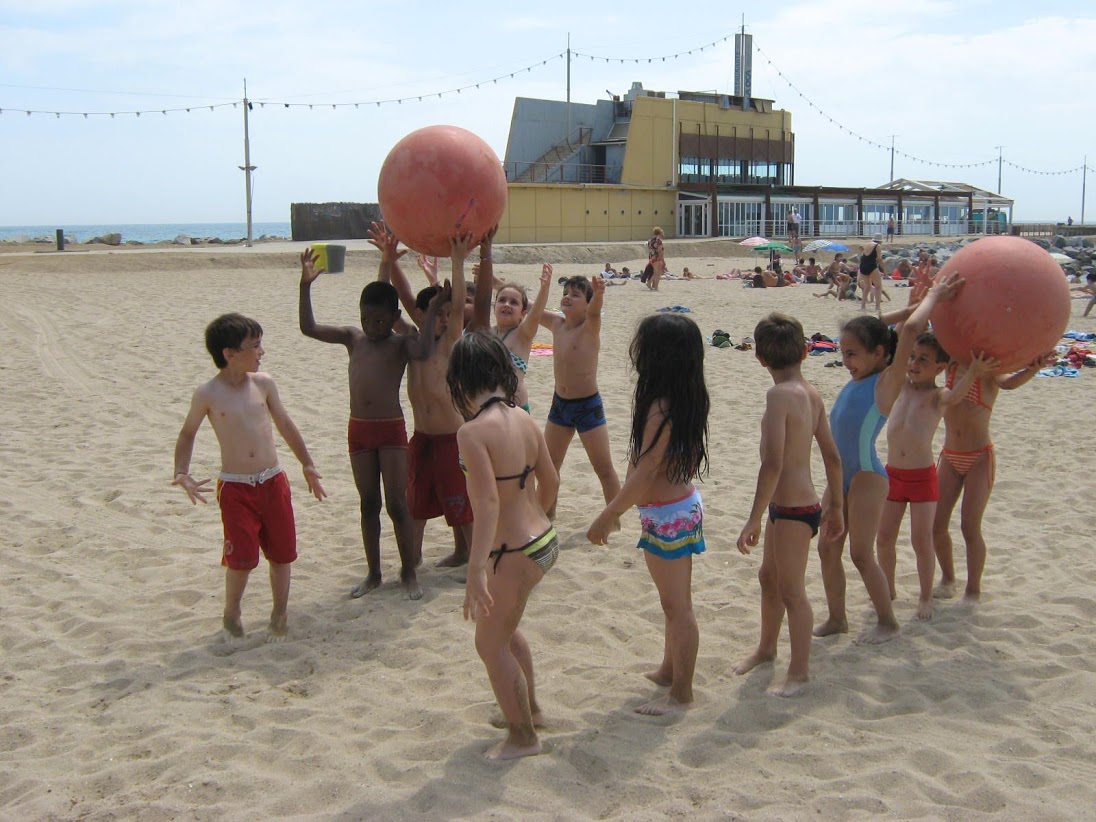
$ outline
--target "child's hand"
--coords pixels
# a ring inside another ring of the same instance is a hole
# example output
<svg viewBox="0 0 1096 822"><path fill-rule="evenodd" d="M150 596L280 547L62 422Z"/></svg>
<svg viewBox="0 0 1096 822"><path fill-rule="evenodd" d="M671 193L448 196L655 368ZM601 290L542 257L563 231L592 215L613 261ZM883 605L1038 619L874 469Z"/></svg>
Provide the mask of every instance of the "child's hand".
<svg viewBox="0 0 1096 822"><path fill-rule="evenodd" d="M416 260L420 268L424 273L430 285L436 286L438 283L437 273L438 267L438 262L437 257L417 254Z"/></svg>
<svg viewBox="0 0 1096 822"><path fill-rule="evenodd" d="M618 516L605 509L598 516L588 530L586 534L588 541L596 545L606 545L610 534L621 530L620 520Z"/></svg>
<svg viewBox="0 0 1096 822"><path fill-rule="evenodd" d="M845 534L845 528L843 508L839 505L831 504L824 509L820 529L823 538L830 541L839 541Z"/></svg>
<svg viewBox="0 0 1096 822"><path fill-rule="evenodd" d="M761 532L761 522L756 520L749 520L743 528L737 540L736 544L738 549L742 554L747 555L750 553L750 547L755 547L758 543Z"/></svg>
<svg viewBox="0 0 1096 822"><path fill-rule="evenodd" d="M474 240L473 235L466 233L453 236L450 238L451 256L453 263L462 263L467 257L474 244Z"/></svg>
<svg viewBox="0 0 1096 822"><path fill-rule="evenodd" d="M301 284L308 284L313 282L325 271L322 268L317 270L315 267L316 256L309 246L300 254L301 267Z"/></svg>
<svg viewBox="0 0 1096 822"><path fill-rule="evenodd" d="M604 293L606 286L605 280L599 276L592 278L591 284L594 295L601 293Z"/></svg>
<svg viewBox="0 0 1096 822"><path fill-rule="evenodd" d="M540 279L541 286L547 286L551 284L553 273L553 269L551 265L545 262L542 267L542 273Z"/></svg>
<svg viewBox="0 0 1096 822"><path fill-rule="evenodd" d="M481 259L486 257L490 257L491 251L493 244L493 239L496 234L499 226L496 224L484 235L480 242L479 246Z"/></svg>
<svg viewBox="0 0 1096 822"><path fill-rule="evenodd" d="M172 483L173 486L181 486L187 494L192 504L196 504L200 502L204 504L207 502L203 494L213 491L208 486L212 479L207 479L200 481L196 481L191 478L189 474L178 473L175 477Z"/></svg>
<svg viewBox="0 0 1096 822"><path fill-rule="evenodd" d="M938 300L945 300L950 299L956 295L966 281L960 277L959 272L953 272L939 279L932 285L931 292L935 294Z"/></svg>
<svg viewBox="0 0 1096 822"><path fill-rule="evenodd" d="M309 491L315 496L318 501L322 501L327 495L319 480L323 477L313 465L308 465L303 467L303 473Z"/></svg>
<svg viewBox="0 0 1096 822"><path fill-rule="evenodd" d="M1027 367L1028 370L1037 371L1041 369L1056 365L1058 361L1058 354L1054 349L1035 358Z"/></svg>
<svg viewBox="0 0 1096 822"><path fill-rule="evenodd" d="M474 621L479 617L486 617L490 615L490 610L494 603L493 599L488 589L486 567L476 570L469 568L467 576L466 591L463 609L464 619Z"/></svg>
<svg viewBox="0 0 1096 822"><path fill-rule="evenodd" d="M384 222L373 222L368 232L369 242L382 252L382 262L394 262L407 253L407 249L398 250L398 240Z"/></svg>
<svg viewBox="0 0 1096 822"><path fill-rule="evenodd" d="M977 379L987 375L994 373L1000 368L1000 363L997 359L991 358L987 358L984 353L976 353L972 352L972 358L969 367Z"/></svg>

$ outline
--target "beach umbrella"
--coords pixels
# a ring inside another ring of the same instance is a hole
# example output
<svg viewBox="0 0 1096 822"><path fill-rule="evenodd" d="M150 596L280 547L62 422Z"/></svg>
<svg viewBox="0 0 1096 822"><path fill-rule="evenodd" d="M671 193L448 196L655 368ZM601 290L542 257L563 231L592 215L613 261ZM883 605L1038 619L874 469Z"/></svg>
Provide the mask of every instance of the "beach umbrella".
<svg viewBox="0 0 1096 822"><path fill-rule="evenodd" d="M773 241L768 241L762 244L752 246L754 251L772 251L791 252L794 250L785 244Z"/></svg>
<svg viewBox="0 0 1096 822"><path fill-rule="evenodd" d="M749 247L754 247L763 245L770 242L767 238L757 236L745 239L738 244Z"/></svg>
<svg viewBox="0 0 1096 822"><path fill-rule="evenodd" d="M839 242L821 239L809 243L803 248L803 252L825 251L833 253L844 253L850 250L848 246Z"/></svg>

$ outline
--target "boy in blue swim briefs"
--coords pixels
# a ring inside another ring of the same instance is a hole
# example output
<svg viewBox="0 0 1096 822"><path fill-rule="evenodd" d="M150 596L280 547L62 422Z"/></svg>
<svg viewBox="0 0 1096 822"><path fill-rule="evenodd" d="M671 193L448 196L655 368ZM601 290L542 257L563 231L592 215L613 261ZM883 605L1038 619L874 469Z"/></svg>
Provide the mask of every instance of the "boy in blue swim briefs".
<svg viewBox="0 0 1096 822"><path fill-rule="evenodd" d="M601 313L606 285L603 279L595 278L592 284L585 276L573 276L564 280L560 312L544 311L539 323L553 333L555 391L544 432L548 450L557 471L561 468L576 430L600 482L605 502L611 501L620 492L620 483L612 458L603 405L597 384L597 371L600 346ZM554 519L555 503L547 514Z"/></svg>
<svg viewBox="0 0 1096 822"><path fill-rule="evenodd" d="M761 587L761 634L757 650L734 667L739 676L775 658L781 625L787 612L791 653L785 680L769 688L768 693L789 698L801 692L808 680L808 667L814 617L805 589L805 573L811 542L823 524L830 536L843 532L843 496L841 490L841 461L819 391L802 377L801 365L808 352L802 325L792 317L774 313L759 322L754 333L757 360L770 372L775 385L768 391L761 426L761 463L751 513L736 543L743 555L759 542L766 512L769 520L764 528L763 557L758 576ZM829 484L834 490L824 511L813 483L810 471L812 444L817 439Z"/></svg>

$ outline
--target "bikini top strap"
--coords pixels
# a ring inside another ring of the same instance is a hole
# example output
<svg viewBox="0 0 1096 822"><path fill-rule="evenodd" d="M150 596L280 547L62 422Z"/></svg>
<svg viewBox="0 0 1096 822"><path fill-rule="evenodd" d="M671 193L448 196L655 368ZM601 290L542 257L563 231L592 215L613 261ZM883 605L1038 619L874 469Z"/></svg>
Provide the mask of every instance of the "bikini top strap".
<svg viewBox="0 0 1096 822"><path fill-rule="evenodd" d="M516 407L514 403L501 396L492 396L485 401L477 412L469 420L475 419L486 410L493 405L500 403L504 404L511 408Z"/></svg>

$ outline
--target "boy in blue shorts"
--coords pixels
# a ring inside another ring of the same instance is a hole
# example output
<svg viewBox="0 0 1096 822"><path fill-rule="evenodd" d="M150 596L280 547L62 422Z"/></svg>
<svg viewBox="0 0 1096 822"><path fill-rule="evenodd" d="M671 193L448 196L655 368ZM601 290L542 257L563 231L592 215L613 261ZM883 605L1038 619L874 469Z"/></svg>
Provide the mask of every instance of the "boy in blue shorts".
<svg viewBox="0 0 1096 822"><path fill-rule="evenodd" d="M620 491L620 482L613 463L602 400L597 387L597 371L600 346L601 314L606 284L599 276L591 282L584 276L573 276L564 280L560 312L545 311L539 323L553 333L555 391L544 432L547 448L557 471L561 468L576 430L600 482L606 503L614 499ZM548 516L554 518L554 503Z"/></svg>
<svg viewBox="0 0 1096 822"><path fill-rule="evenodd" d="M261 325L239 314L226 314L213 321L205 331L206 346L220 372L196 389L176 444L174 485L182 486L192 503L204 502L210 480L194 481L189 472L195 437L202 422L207 416L219 441L222 469L216 488L224 530L222 565L226 566L226 597L223 624L225 638L242 638L241 602L251 569L257 567L260 549L269 561L273 604L267 641L283 641L287 633L287 607L292 562L297 558L295 528L289 484L279 463L271 426L272 422L302 465L307 488L320 501L327 495L300 433L282 404L273 377L258 370L263 353Z"/></svg>

